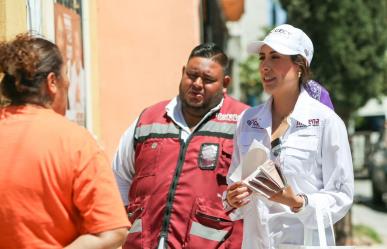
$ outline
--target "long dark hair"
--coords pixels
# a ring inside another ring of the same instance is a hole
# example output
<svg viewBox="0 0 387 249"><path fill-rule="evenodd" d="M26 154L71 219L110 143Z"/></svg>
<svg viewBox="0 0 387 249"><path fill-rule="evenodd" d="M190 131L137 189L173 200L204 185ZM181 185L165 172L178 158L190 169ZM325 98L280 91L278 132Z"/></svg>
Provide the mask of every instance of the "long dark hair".
<svg viewBox="0 0 387 249"><path fill-rule="evenodd" d="M9 42L0 42L0 70L4 75L0 82L1 86L1 93L14 105L28 104L30 103L44 106L52 101L50 96L47 92L43 83L46 81L48 74L52 72L58 77L60 77L63 64L63 59L57 46L53 43L45 39L38 37L34 37L30 34L20 34L13 40Z"/></svg>

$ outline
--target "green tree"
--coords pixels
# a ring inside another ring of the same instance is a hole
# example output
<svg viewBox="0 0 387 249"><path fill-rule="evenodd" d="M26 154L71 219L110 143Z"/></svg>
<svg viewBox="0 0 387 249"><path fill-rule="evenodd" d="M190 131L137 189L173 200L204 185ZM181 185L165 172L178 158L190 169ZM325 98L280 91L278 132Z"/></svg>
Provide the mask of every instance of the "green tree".
<svg viewBox="0 0 387 249"><path fill-rule="evenodd" d="M249 104L258 104L262 99L263 88L261 82L259 70L259 63L260 65L259 55L253 54L248 56L245 60L240 63L240 74L241 88L244 95L242 99ZM258 40L262 40L266 35L273 27L270 26L266 27L265 25L262 29L264 35L261 37L257 37Z"/></svg>
<svg viewBox="0 0 387 249"><path fill-rule="evenodd" d="M282 5L288 13L288 23L301 28L308 34L314 43L315 52L311 66L314 73L314 78L322 82L329 90L335 106L336 111L346 122L354 111L366 103L369 98L380 96L386 89L386 81L385 77L386 65L385 53L387 46L387 0L331 0L321 1L299 0L280 0Z"/></svg>
<svg viewBox="0 0 387 249"><path fill-rule="evenodd" d="M241 87L242 91L245 96L243 96L243 100L249 104L253 104L251 100L253 97L255 101L260 99L263 90L260 78L260 75L258 70L260 61L258 55L249 55L240 65L240 73Z"/></svg>
<svg viewBox="0 0 387 249"><path fill-rule="evenodd" d="M386 84L384 84L384 88L383 91L384 95L387 95L387 55L387 51L385 52L384 61L385 61L384 68L384 81Z"/></svg>

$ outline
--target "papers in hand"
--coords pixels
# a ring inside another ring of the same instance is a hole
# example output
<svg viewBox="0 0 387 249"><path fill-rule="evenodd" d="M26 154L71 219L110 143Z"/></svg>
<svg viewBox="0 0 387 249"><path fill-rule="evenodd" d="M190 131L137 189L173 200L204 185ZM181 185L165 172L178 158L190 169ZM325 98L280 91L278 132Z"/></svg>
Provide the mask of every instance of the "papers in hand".
<svg viewBox="0 0 387 249"><path fill-rule="evenodd" d="M251 144L246 154L242 157L241 163L229 178L235 182L238 181L242 181L252 190L263 195L268 198L282 190L285 186L285 179L280 168L275 165L272 161L268 159L270 153L268 149L261 143L256 140L254 140Z"/></svg>
<svg viewBox="0 0 387 249"><path fill-rule="evenodd" d="M243 180L244 184L245 184L252 190L263 195L268 198L277 193L281 191L285 186L285 182L284 184L283 177L279 174L282 174L277 168L273 161L267 160L266 162L258 166L255 171L251 173L248 177Z"/></svg>

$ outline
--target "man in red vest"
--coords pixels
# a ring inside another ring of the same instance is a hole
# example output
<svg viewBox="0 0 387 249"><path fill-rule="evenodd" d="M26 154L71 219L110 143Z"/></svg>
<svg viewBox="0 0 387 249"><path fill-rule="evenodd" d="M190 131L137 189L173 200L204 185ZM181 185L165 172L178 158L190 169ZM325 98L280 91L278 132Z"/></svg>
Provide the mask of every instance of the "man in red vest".
<svg viewBox="0 0 387 249"><path fill-rule="evenodd" d="M128 249L147 248L151 249L204 248L240 248L242 237L242 223L232 221L222 205L222 195L227 186L226 177L230 165L233 148L233 136L238 117L248 106L228 96L225 91L231 80L227 74L228 58L218 46L212 43L195 46L189 57L187 64L183 67L178 97L158 103L145 109L138 118L127 130L122 137L113 164L113 169L132 225L124 248Z"/></svg>

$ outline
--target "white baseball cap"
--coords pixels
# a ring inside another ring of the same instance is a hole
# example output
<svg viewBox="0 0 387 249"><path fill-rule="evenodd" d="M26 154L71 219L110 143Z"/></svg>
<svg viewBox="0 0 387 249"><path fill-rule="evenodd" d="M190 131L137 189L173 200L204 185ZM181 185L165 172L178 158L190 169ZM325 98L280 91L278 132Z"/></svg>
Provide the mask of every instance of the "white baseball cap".
<svg viewBox="0 0 387 249"><path fill-rule="evenodd" d="M278 53L286 55L295 55L300 54L307 60L309 67L313 57L313 44L310 38L300 29L296 28L291 25L287 24L283 24L275 28L265 37L263 41L257 41L250 43L247 47L247 52L251 54L258 54L262 46L266 44Z"/></svg>

